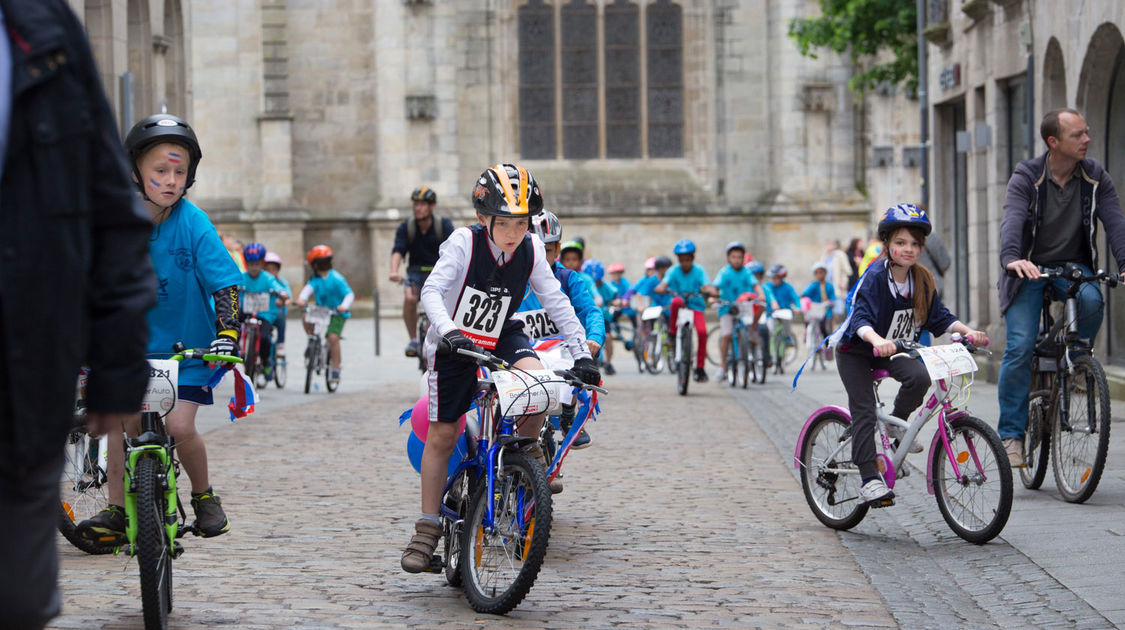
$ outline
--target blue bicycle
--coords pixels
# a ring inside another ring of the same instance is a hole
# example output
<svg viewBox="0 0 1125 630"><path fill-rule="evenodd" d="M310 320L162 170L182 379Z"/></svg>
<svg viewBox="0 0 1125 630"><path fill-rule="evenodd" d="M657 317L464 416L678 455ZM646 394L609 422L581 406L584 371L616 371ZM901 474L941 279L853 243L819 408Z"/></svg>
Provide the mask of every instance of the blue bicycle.
<svg viewBox="0 0 1125 630"><path fill-rule="evenodd" d="M529 416L553 411L558 405L559 384L605 393L601 387L585 385L571 371L522 370L491 354L458 349L458 353L482 364L475 399L476 417L470 414L458 447L466 453L446 481L441 510L445 560L435 553L429 571L444 572L448 584L462 587L472 608L479 613L506 614L520 603L534 583L544 560L552 521L552 503L547 471L523 450L538 439L519 435L516 428ZM553 474L557 472L564 449L554 459ZM582 424L576 422L571 432L576 436Z"/></svg>
<svg viewBox="0 0 1125 630"><path fill-rule="evenodd" d="M754 324L754 305L763 303L747 301L735 302L719 301L715 303L719 308L728 307L733 320L731 341L724 365L728 381L732 387L740 386L745 389L750 381L757 381L759 370L762 374L762 381L764 382L765 369L764 355L754 350L758 348L757 337L757 328Z"/></svg>

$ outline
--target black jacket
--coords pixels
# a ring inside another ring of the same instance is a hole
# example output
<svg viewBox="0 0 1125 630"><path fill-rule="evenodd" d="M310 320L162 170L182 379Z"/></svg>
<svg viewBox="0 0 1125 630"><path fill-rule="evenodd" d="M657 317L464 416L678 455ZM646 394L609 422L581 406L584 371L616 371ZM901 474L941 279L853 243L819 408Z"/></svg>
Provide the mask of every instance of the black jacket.
<svg viewBox="0 0 1125 630"><path fill-rule="evenodd" d="M7 151L0 183L0 359L7 364L10 427L0 427L0 440L11 441L11 457L5 464L23 468L58 454L72 418L76 378L81 363L91 366L87 404L94 411L125 412L138 410L149 372L144 357L147 338L146 312L155 302L156 284L146 242L153 227L132 183L118 130L101 86L84 29L64 0L0 0L9 31L12 57L12 105Z"/></svg>
<svg viewBox="0 0 1125 630"><path fill-rule="evenodd" d="M1041 207L1045 200L1047 187L1043 185L1050 176L1047 161L1047 152L1036 158L1019 162L1008 184L1000 233L1001 240L1000 261L1002 267L1016 260L1028 258L1033 250L1037 233L1042 229L1048 230L1052 227L1043 225ZM1098 162L1092 159L1085 159L1079 162L1077 172L1072 176L1080 179L1082 225L1087 238L1082 252L1074 252L1073 262L1082 263L1098 271L1097 221L1103 223L1119 272L1125 272L1125 218L1111 177ZM998 283L1001 313L1005 313L1023 281L1002 271Z"/></svg>

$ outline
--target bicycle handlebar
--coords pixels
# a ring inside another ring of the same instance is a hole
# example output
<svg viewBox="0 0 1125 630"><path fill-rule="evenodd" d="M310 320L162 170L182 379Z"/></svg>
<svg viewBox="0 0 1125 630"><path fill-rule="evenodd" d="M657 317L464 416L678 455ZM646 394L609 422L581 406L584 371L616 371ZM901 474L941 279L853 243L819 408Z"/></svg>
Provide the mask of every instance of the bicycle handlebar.
<svg viewBox="0 0 1125 630"><path fill-rule="evenodd" d="M173 354L169 360L181 361L188 358L201 360L208 363L243 363L243 359L239 357L231 355L226 355L210 354L206 348L199 348L189 349L181 342L177 342L173 347Z"/></svg>
<svg viewBox="0 0 1125 630"><path fill-rule="evenodd" d="M566 384L583 389L595 391L600 394L607 395L609 391L599 386L587 384L577 377L574 373L569 370L556 370L552 371L562 378Z"/></svg>
<svg viewBox="0 0 1125 630"><path fill-rule="evenodd" d="M922 344L899 339L894 341L896 348L896 353L890 357L891 359L906 358L920 358L917 349L927 347ZM984 353L989 356L994 353L984 348L976 346L968 337L963 336L958 333L951 334L951 342L963 344L971 354Z"/></svg>
<svg viewBox="0 0 1125 630"><path fill-rule="evenodd" d="M1081 267L1074 263L1068 263L1063 266L1036 266L1041 279L1061 278L1073 283L1103 282L1109 287L1115 287L1122 282L1119 276L1100 270L1091 275L1087 275ZM1019 274L1011 270L1006 270L1006 275L1010 277L1019 277Z"/></svg>

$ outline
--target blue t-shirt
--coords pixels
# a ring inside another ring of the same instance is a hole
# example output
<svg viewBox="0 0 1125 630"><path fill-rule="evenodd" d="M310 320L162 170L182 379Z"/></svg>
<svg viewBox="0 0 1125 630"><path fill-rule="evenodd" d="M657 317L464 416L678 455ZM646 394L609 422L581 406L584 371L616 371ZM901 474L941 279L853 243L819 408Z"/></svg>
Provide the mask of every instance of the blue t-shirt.
<svg viewBox="0 0 1125 630"><path fill-rule="evenodd" d="M586 338L604 346L605 338L605 322L601 311L595 305L585 282L578 272L567 270L557 261L553 269L556 278L560 280L560 287L563 293L567 295L576 314L585 331ZM543 308L537 296L529 285L523 300L517 312L535 311ZM553 327L557 330L557 326L551 323Z"/></svg>
<svg viewBox="0 0 1125 630"><path fill-rule="evenodd" d="M608 282L616 288L618 297L624 299L627 294L629 293L631 286L628 280L623 276L615 282Z"/></svg>
<svg viewBox="0 0 1125 630"><path fill-rule="evenodd" d="M150 254L158 281L158 302L147 314L149 337L147 352L155 358L170 356L173 343L181 341L189 348L206 348L216 336L216 315L212 294L224 288L238 285L241 281L241 274L206 214L189 200L181 199L164 223L154 227L150 244ZM213 371L200 361L191 360L182 362L179 368L179 385L202 386L208 382Z"/></svg>
<svg viewBox="0 0 1125 630"><path fill-rule="evenodd" d="M801 294L801 297L807 297L814 303L821 303L821 295L820 284L813 280ZM826 282L824 286L825 294L829 305L826 311L826 317L830 319L833 315L833 304L836 299L836 295L834 287L831 283Z"/></svg>
<svg viewBox="0 0 1125 630"><path fill-rule="evenodd" d="M271 291L279 292L284 291L289 292L281 284L275 276L263 270L259 273L257 278L252 278L248 272L243 272L240 290L246 293L266 293ZM278 296L270 296L268 309L254 314L260 319L274 324L281 310L277 305Z"/></svg>
<svg viewBox="0 0 1125 630"><path fill-rule="evenodd" d="M609 309L613 300L619 297L617 287L612 283L603 281L599 284L595 282L595 289L601 297L602 301L601 307L604 315L608 316Z"/></svg>
<svg viewBox="0 0 1125 630"><path fill-rule="evenodd" d="M793 286L787 282L783 282L779 285L775 285L771 282L764 285L768 289L767 298L771 301L776 301L781 309L800 309L800 297Z"/></svg>
<svg viewBox="0 0 1125 630"><path fill-rule="evenodd" d="M353 293L344 276L333 268L323 277L315 273L309 281L313 291L316 304L320 306L336 309L343 301L346 296ZM339 314L346 318L350 317L350 312Z"/></svg>
<svg viewBox="0 0 1125 630"><path fill-rule="evenodd" d="M291 298L295 296L291 290L290 285L281 275L275 277L275 279L282 288ZM287 307L279 307L279 314L283 319L287 311Z"/></svg>
<svg viewBox="0 0 1125 630"><path fill-rule="evenodd" d="M633 288L635 293L650 298L650 305L659 306L666 308L670 305L671 300L671 296L667 294L658 294L654 292L655 287L660 283L661 277L657 274L644 277L636 283Z"/></svg>
<svg viewBox="0 0 1125 630"><path fill-rule="evenodd" d="M735 302L742 293L752 292L758 281L745 265L736 271L728 264L723 267L715 277L712 284L719 288L719 298L724 301ZM728 306L724 306L719 311L719 315L725 314L730 310Z"/></svg>
<svg viewBox="0 0 1125 630"><path fill-rule="evenodd" d="M662 282L667 284L668 291L674 294L698 293L708 282L704 269L699 265L693 264L691 270L685 273L679 265L674 266L665 273ZM706 304L702 296L695 295L687 299L686 304L688 308L701 311L706 309Z"/></svg>

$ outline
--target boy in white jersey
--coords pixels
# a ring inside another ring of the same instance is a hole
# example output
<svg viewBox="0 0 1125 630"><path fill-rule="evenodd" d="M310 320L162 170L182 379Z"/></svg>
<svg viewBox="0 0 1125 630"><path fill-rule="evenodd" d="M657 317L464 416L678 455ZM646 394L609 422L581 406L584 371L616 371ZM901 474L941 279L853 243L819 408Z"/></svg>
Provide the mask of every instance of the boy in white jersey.
<svg viewBox="0 0 1125 630"><path fill-rule="evenodd" d="M424 349L429 371L429 429L421 464L422 515L415 523L416 532L400 558L403 569L414 574L427 569L442 532L439 516L441 496L448 469L448 461L458 437L458 419L468 410L476 385L476 364L455 352L460 349L478 351L481 347L525 370L542 369L519 320L512 319L529 284L565 337L568 350L576 359L573 372L586 383L598 384L601 376L587 349L583 329L546 259L542 240L528 233L532 217L542 210L542 197L534 179L526 169L512 164L500 164L483 172L472 191L479 224L455 230L441 246L439 259L421 291L421 301L431 322ZM521 423L519 434L537 438L545 416L541 415ZM536 443L526 451L546 467L542 450Z"/></svg>

